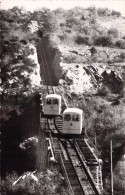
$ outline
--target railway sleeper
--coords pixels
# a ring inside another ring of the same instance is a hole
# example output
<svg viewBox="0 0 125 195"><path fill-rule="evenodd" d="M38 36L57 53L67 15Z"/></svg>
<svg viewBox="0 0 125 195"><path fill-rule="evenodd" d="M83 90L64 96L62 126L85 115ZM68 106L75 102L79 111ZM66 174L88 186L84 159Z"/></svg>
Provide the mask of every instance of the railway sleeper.
<svg viewBox="0 0 125 195"><path fill-rule="evenodd" d="M97 163L89 162L85 163L88 165L86 166L99 166L99 164Z"/></svg>
<svg viewBox="0 0 125 195"><path fill-rule="evenodd" d="M92 156L88 156L84 155L87 162L88 161L99 162Z"/></svg>
<svg viewBox="0 0 125 195"><path fill-rule="evenodd" d="M89 152L91 153L91 151L88 147L88 146L83 147L82 145L81 148L84 152L85 149L86 153Z"/></svg>
<svg viewBox="0 0 125 195"><path fill-rule="evenodd" d="M86 153L88 154L84 153L83 153L86 159L90 159L95 160L97 161L94 155L90 154Z"/></svg>

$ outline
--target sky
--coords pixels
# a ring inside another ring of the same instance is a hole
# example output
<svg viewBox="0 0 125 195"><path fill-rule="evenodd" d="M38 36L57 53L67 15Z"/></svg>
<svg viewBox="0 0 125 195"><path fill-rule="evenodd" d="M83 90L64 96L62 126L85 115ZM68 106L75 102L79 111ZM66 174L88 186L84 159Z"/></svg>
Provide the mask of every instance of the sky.
<svg viewBox="0 0 125 195"><path fill-rule="evenodd" d="M39 8L46 7L50 9L53 10L57 8L71 9L72 8L78 6L85 8L90 6L94 6L98 8L98 7L105 8L109 8L109 9L121 12L122 15L125 16L125 0L2 0L0 1L1 3L0 8L3 9L10 9L15 6L21 7L25 7L26 9L27 10L33 12L31 11L38 10Z"/></svg>

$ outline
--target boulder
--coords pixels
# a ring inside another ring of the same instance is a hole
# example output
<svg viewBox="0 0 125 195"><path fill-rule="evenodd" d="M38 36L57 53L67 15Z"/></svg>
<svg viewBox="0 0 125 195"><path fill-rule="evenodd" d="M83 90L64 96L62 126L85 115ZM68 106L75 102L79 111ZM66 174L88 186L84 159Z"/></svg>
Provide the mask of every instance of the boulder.
<svg viewBox="0 0 125 195"><path fill-rule="evenodd" d="M102 75L102 81L104 84L105 85L111 90L111 93L121 93L123 88L123 80L119 74L113 70L108 70L110 69L106 70L102 73L101 77Z"/></svg>

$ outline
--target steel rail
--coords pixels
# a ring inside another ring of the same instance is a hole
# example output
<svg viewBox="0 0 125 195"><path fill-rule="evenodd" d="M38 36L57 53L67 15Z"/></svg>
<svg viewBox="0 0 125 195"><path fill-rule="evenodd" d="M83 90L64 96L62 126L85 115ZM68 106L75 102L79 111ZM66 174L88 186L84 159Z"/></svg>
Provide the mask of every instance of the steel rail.
<svg viewBox="0 0 125 195"><path fill-rule="evenodd" d="M63 145L64 146L74 170L75 173L80 185L84 195L89 195L89 192L81 184L82 182L77 173L76 174L76 169L73 164L73 159L76 155L76 157L78 161L78 158L81 165L83 171L84 170L83 176L85 174L87 176L88 180L86 184L87 186L88 184L88 189L91 188L91 193L90 194L94 195L99 195L101 194L97 188L93 178L92 177L90 171L89 171L87 166L85 162L85 159L82 158L82 152L81 154L79 147L78 149L77 142L75 148L69 140L68 142L71 146L72 153L68 148L59 136L58 139ZM48 94L52 91L53 94L54 92L54 90L52 82L51 77L48 66L45 54L44 53L43 46L41 42L41 48L39 43L39 49L41 54L40 57L41 58L43 74L45 83L47 87L47 90ZM54 125L56 130L57 130L59 134L61 134L60 130L59 130L55 121L55 117L54 116L53 123ZM64 96L63 95L63 100L66 107L66 108L68 107L68 103L66 101ZM51 125L49 124L49 120L47 117L47 124L49 128L50 129L51 129ZM71 152L72 154L73 150L75 154L73 158L72 155L69 153ZM45 77L48 76L48 79ZM45 65L44 63L45 61ZM90 141L90 138L89 139Z"/></svg>
<svg viewBox="0 0 125 195"><path fill-rule="evenodd" d="M41 40L41 49L43 54L43 58L45 63L45 72L48 77L46 81L47 81L46 85L47 84L47 87L48 87L48 94L50 92L50 89L52 90L52 93L54 94L53 84L48 66L48 63L47 63L46 56L45 56L44 49L43 49L43 45ZM48 83L48 82L50 82ZM51 88L49 89L49 88Z"/></svg>
<svg viewBox="0 0 125 195"><path fill-rule="evenodd" d="M85 172L90 182L92 187L96 193L96 195L100 195L101 194L97 187L96 186L96 185L92 176L87 166L83 157L81 156L83 155L77 143L77 141L75 145L75 150L83 166Z"/></svg>
<svg viewBox="0 0 125 195"><path fill-rule="evenodd" d="M74 195L74 192L70 183L68 175L63 161L62 155L60 153L60 160L61 166L63 170L64 175L66 179L68 186L68 187L70 194Z"/></svg>
<svg viewBox="0 0 125 195"><path fill-rule="evenodd" d="M99 152L97 148L92 141L86 133L85 135L85 139L86 137L89 142L89 145L95 149L96 153L96 154L99 158L100 155Z"/></svg>
<svg viewBox="0 0 125 195"><path fill-rule="evenodd" d="M88 188L91 188L91 190L93 193L93 195L96 194L94 195L99 195L101 194L99 190L97 188L93 178L88 168L87 167L85 160L83 157L83 153L81 152L79 147L76 141L76 145L74 148L74 146L69 139L68 141L67 139L68 143L71 145L72 151L73 149L76 154L76 158L78 158L80 163L81 163L81 169L83 168L83 170L81 170L81 173L82 173L84 169L84 171L88 179L88 181L86 185L88 185ZM59 136L58 138L59 140L63 145L67 153L71 163L74 168L73 162L72 162L70 153L68 149L65 144ZM61 136L61 133L56 126L55 121L54 123L54 119L53 122L55 126L55 128L59 133ZM86 188L82 189L84 194L89 195L89 191L88 193L85 189ZM81 180L80 180L78 175L77 174L77 179L78 179L80 186L81 184ZM49 120L48 122L49 127L51 130L51 125L49 125Z"/></svg>
<svg viewBox="0 0 125 195"><path fill-rule="evenodd" d="M45 85L47 86L47 90L48 94L53 93L54 93L53 85L50 74L48 67L48 66L45 54L44 53L43 47L42 43L39 43L38 46L41 56L40 54L41 64L42 62L41 66L42 65L43 74ZM50 92L51 91L53 92Z"/></svg>

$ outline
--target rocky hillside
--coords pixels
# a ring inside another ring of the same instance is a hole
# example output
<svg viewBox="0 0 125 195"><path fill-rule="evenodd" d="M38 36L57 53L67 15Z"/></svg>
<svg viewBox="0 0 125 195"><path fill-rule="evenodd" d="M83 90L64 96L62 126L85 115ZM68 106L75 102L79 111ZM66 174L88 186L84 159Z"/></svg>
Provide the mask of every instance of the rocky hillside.
<svg viewBox="0 0 125 195"><path fill-rule="evenodd" d="M124 77L125 73L125 59L124 34L123 25L125 28L125 19L118 13L114 12L112 13L107 10L100 10L90 9L84 10L77 8L79 9L70 10L66 18L67 13L60 10L56 13L60 19L60 29L54 38L60 52L60 57L61 61L59 65L62 73L59 78L59 84L63 89L63 90L70 103L70 107L75 106L83 109L85 114L85 121L87 132L93 139L96 134L96 137L98 147L101 152L104 165L103 175L104 179L104 187L106 191L106 194L110 194L110 187L109 183L110 177L110 158L109 160L110 139L113 139L113 154L115 185L114 183L116 193L125 191L124 187L123 174L125 177L125 174L117 171L122 169L124 161L124 147L125 139L123 138L125 134L124 129L125 122L124 124L125 108L124 110L125 81ZM118 176L121 178L119 182L117 180ZM122 42L122 46L118 44ZM119 154L116 152L119 151Z"/></svg>
<svg viewBox="0 0 125 195"><path fill-rule="evenodd" d="M39 115L39 106L38 93L40 89L40 84L43 74L40 67L43 62L45 63L45 57L42 63L38 43L43 48L53 83L57 89L61 87L62 91L68 99L70 106L74 106L84 109L85 125L88 133L92 139L96 137L98 149L99 148L104 164L104 168L103 172L104 178L104 184L107 194L110 194L109 189L109 166L110 162L109 155L109 140L113 139L113 158L115 174L115 183L117 183L115 191L121 193L125 190L124 186L117 182L117 173L123 185L123 174L121 173L120 160L121 158L123 163L124 147L124 141L125 111L124 106L125 78L125 18L118 12L105 9L95 9L93 6L87 9L77 8L68 11L61 9L51 11L45 8L33 13L27 12L22 9L15 7L8 11L2 10L0 12L2 17L1 28L1 46L0 50L1 60L1 73L2 83L1 87L2 99L2 124L3 129L5 154L3 156L5 167L4 172L11 171L14 163L19 164L19 160L15 160L13 151L16 146L18 154L19 152L19 145L30 134L32 137L36 132L36 125L38 128ZM6 159L10 159L12 167L8 167ZM7 154L5 151L9 151Z"/></svg>
<svg viewBox="0 0 125 195"><path fill-rule="evenodd" d="M72 92L70 93L82 94L87 92L92 93L102 93L106 90L108 90L115 94L123 93L123 76L125 61L125 49L124 32L125 20L120 13L106 9L96 9L93 7L87 9L77 8L70 10L67 12L63 10L59 9L55 11L56 16L58 16L58 21L59 27L55 34L53 38L57 44L60 52L61 52L60 57L61 61L60 66L62 70L62 76L59 82L66 90Z"/></svg>
<svg viewBox="0 0 125 195"><path fill-rule="evenodd" d="M106 89L110 91L111 93L116 94L122 94L123 92L123 77L122 79L124 68L124 57L123 60L121 56L123 56L125 51L116 49L108 48L83 46L70 48L70 47L60 45L59 49L61 53L61 61L60 65L63 71L62 72L62 77L59 81L60 84L65 87L67 91L70 91L70 93L74 93L78 94L89 93L93 94L98 93L106 93ZM116 61L120 61L118 62L116 64ZM94 51L94 55L93 53L92 51ZM122 63L119 62L122 61Z"/></svg>

